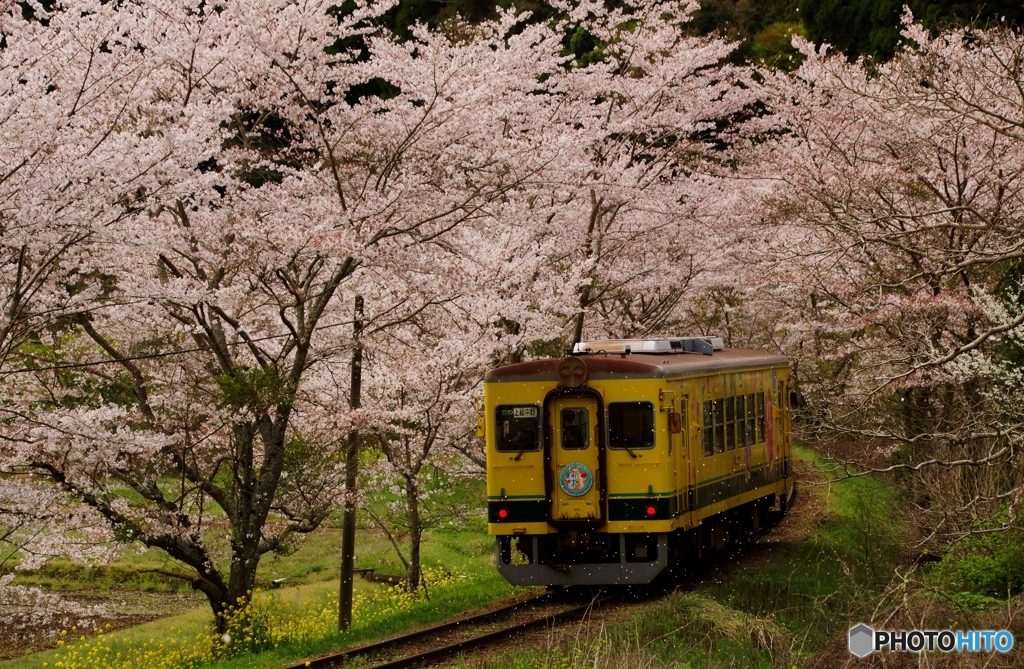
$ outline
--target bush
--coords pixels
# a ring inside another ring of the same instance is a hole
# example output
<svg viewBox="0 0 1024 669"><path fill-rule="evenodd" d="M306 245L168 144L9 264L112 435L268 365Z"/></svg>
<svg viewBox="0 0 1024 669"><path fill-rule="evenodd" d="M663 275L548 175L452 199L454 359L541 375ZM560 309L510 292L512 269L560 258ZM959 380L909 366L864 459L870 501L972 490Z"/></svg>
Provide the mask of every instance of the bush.
<svg viewBox="0 0 1024 669"><path fill-rule="evenodd" d="M1024 532L1015 529L1010 531L970 536L955 546L938 565L937 573L953 592L971 593L1002 600L1024 592Z"/></svg>

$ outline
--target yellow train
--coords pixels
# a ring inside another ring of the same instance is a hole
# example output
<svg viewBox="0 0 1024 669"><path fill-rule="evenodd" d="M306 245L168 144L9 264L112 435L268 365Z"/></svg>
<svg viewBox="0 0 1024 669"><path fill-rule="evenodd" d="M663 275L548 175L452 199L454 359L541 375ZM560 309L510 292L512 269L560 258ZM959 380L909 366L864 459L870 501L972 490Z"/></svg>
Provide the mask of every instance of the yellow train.
<svg viewBox="0 0 1024 669"><path fill-rule="evenodd" d="M497 538L498 570L516 585L592 585L649 583L665 569L700 557L704 550L722 548L784 513L795 489L790 471L790 365L786 357L753 350L723 348L719 338L673 338L654 340L610 340L578 343L569 357L526 362L493 369L485 376L484 405L478 422L486 443L489 532Z"/></svg>

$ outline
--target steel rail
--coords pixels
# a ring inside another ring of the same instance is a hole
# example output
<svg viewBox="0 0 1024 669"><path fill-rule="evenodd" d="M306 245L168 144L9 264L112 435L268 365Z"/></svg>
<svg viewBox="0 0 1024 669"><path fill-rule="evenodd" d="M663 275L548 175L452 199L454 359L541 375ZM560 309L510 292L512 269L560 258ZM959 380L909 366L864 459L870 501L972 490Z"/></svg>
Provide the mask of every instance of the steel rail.
<svg viewBox="0 0 1024 669"><path fill-rule="evenodd" d="M454 620L375 642L303 660L282 668L285 669L322 669L330 666L337 661L390 649L426 637L457 629L463 625L477 624L500 618L511 614L547 599L547 595L541 595L532 598L470 616Z"/></svg>
<svg viewBox="0 0 1024 669"><path fill-rule="evenodd" d="M595 601L581 606L543 616L471 638L402 658L371 666L367 669L408 669L446 658L461 651L486 645L536 627L547 626L558 622L582 618L599 602Z"/></svg>

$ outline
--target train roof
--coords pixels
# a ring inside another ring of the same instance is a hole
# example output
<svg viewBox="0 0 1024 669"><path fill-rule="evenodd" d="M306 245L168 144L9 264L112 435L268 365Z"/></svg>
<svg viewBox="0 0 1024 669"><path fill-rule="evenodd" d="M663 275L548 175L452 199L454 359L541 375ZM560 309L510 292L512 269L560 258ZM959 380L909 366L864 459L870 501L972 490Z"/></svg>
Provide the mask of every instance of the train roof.
<svg viewBox="0 0 1024 669"><path fill-rule="evenodd" d="M667 378L701 376L743 370L789 367L789 360L784 356L751 349L724 348L714 350L711 354L685 351L673 352L649 352L633 349L629 352L611 353L606 351L570 356L585 362L587 369L587 377L594 380L620 378ZM550 358L509 365L490 370L485 377L485 382L491 383L558 380L557 371L564 358Z"/></svg>

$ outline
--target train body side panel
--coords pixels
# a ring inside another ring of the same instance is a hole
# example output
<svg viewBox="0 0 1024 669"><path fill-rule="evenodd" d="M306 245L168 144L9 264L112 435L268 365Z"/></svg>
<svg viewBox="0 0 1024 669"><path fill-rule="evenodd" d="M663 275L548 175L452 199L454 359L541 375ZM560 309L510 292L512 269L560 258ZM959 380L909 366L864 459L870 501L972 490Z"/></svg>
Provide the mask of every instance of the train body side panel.
<svg viewBox="0 0 1024 669"><path fill-rule="evenodd" d="M691 427L691 455L695 464L694 525L723 512L763 497L786 492L790 452L789 431L783 427L788 421L788 412L784 412L785 390L789 375L787 367L739 372L690 379L691 409L700 414L696 425ZM744 398L742 411L746 412L749 398L764 397L764 433L762 438L757 427L759 413L755 404L753 433L747 444L746 431L749 422L745 415L741 425L737 415L739 402L734 403L732 418L724 406L720 411L715 403ZM707 454L708 402L711 402L711 455ZM719 433L720 418L725 419L721 437ZM732 440L727 436L730 426L733 431Z"/></svg>

